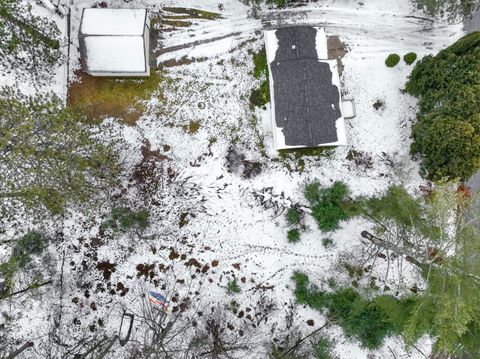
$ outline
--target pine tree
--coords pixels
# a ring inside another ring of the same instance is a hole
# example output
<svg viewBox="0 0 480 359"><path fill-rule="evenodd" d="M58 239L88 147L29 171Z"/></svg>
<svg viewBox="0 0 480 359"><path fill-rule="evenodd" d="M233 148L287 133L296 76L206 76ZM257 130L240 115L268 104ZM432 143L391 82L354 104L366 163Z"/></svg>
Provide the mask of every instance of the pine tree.
<svg viewBox="0 0 480 359"><path fill-rule="evenodd" d="M8 72L13 72L17 77L28 76L32 77L36 81L48 79L51 67L62 62L64 58L60 49L60 42L59 37L60 33L54 21L33 14L31 5L25 5L24 2L16 0L0 0L0 65Z"/></svg>
<svg viewBox="0 0 480 359"><path fill-rule="evenodd" d="M425 279L426 289L415 296L415 303L404 329L404 335L408 343L412 344L424 334L432 334L436 339L435 350L440 353L455 354L467 352L474 357L480 356L480 343L477 339L480 335L480 256L480 234L478 228L471 224L478 215L477 211L469 206L471 201L452 183L442 183L424 200L413 199L406 191L397 188L390 190L385 197L366 204L366 214L378 224L374 236L364 231L362 235L380 248L385 249L405 258L416 267Z"/></svg>
<svg viewBox="0 0 480 359"><path fill-rule="evenodd" d="M66 203L70 202L79 204L87 202L95 193L111 185L117 170L116 157L110 145L102 144L98 138L100 127L86 124L84 116L69 108L65 108L59 99L53 95L38 95L34 97L28 97L12 89L5 89L0 92L0 195L1 202L5 207L14 202L20 201L28 207L44 207L53 213L61 213Z"/></svg>
<svg viewBox="0 0 480 359"><path fill-rule="evenodd" d="M412 132L413 142L411 148L412 154L423 157L422 174L431 180L440 180L446 177L450 179L458 178L467 179L480 169L480 92L477 87L480 80L480 31L464 37L435 56L427 56L417 63L406 85L406 91L410 94L419 98L419 111L417 115L418 121L413 125Z"/></svg>

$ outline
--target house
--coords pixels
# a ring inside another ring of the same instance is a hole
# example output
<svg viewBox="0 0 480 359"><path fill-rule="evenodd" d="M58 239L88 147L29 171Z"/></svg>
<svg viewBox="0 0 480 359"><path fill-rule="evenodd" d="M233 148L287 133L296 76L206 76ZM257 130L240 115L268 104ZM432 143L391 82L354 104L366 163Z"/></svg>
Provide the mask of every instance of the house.
<svg viewBox="0 0 480 359"><path fill-rule="evenodd" d="M343 145L347 144L342 106L341 87L336 60L328 60L327 40L324 29L310 26L295 26L264 31L267 59L270 76L269 80L272 111L272 125L275 149L283 149Z"/></svg>
<svg viewBox="0 0 480 359"><path fill-rule="evenodd" d="M93 76L149 76L150 72L149 61L149 21L146 9L120 9L98 8L89 8L83 10L82 14L79 37L82 70Z"/></svg>

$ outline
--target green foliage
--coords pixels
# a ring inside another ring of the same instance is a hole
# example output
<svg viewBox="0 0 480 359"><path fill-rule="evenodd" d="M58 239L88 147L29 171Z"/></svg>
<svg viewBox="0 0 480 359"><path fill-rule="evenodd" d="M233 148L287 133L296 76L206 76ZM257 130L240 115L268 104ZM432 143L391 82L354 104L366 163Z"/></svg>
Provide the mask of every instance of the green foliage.
<svg viewBox="0 0 480 359"><path fill-rule="evenodd" d="M422 292L405 299L399 303L391 297L380 296L373 300L376 309L385 312L394 332L402 334L408 344L413 344L422 336L426 334L436 338L435 352L461 356L463 352L474 358L480 354L479 334L480 302L480 258L477 254L480 250L480 234L478 228L472 225L478 218L478 209L468 207L470 202L458 188L457 183L439 182L427 197L418 200L413 198L403 189L393 186L383 198L365 201L363 205L367 216L374 217L377 225L376 234L385 243L389 243L385 247L397 254L403 256L409 255L409 260L417 267L419 272L425 278L426 288ZM417 250L424 247L428 250Z"/></svg>
<svg viewBox="0 0 480 359"><path fill-rule="evenodd" d="M480 250L480 233L478 228L467 225L457 229L456 239L457 255L442 259L442 265L432 266L426 276L427 282L427 289L426 294L418 297L413 310L414 315L409 319L407 326L407 338L409 342L415 341L425 331L437 338L435 345L435 351L459 355L466 353L471 357L477 357L480 353L480 344L478 340L480 332L480 291L479 282L476 278L480 278L480 260L477 254Z"/></svg>
<svg viewBox="0 0 480 359"><path fill-rule="evenodd" d="M253 54L253 58L254 66L253 75L256 79L261 81L259 87L252 90L249 99L250 103L252 107L262 107L270 101L269 77L265 46L258 52Z"/></svg>
<svg viewBox="0 0 480 359"><path fill-rule="evenodd" d="M8 72L12 72L18 77L31 76L37 81L41 81L45 80L51 76L53 66L59 64L64 58L60 49L60 45L59 38L60 32L53 20L34 15L31 6L24 2L16 0L0 0L0 63Z"/></svg>
<svg viewBox="0 0 480 359"><path fill-rule="evenodd" d="M413 301L409 298L399 300L392 296L382 296L378 299L368 300L364 298L352 288L347 288L339 289L333 292L328 292L320 291L310 288L308 278L305 274L297 272L293 278L296 284L295 291L295 296L298 303L302 304L306 304L313 308L318 310L327 309L329 318L339 324L343 329L346 335L357 338L364 347L371 349L379 348L386 337L394 333L402 333L404 323L406 318L410 315Z"/></svg>
<svg viewBox="0 0 480 359"><path fill-rule="evenodd" d="M240 307L239 303L237 301L233 300L229 303L229 308L233 313L237 313Z"/></svg>
<svg viewBox="0 0 480 359"><path fill-rule="evenodd" d="M385 61L386 66L392 68L390 67L394 67L399 63L400 59L400 56L397 54L390 54Z"/></svg>
<svg viewBox="0 0 480 359"><path fill-rule="evenodd" d="M419 121L412 129L412 137L414 141L411 146L411 152L414 154L421 154L423 158L421 174L426 177L435 180L457 177L467 179L475 173L480 167L480 114L475 114L468 121L451 116L436 115L434 118L426 117Z"/></svg>
<svg viewBox="0 0 480 359"><path fill-rule="evenodd" d="M466 36L458 41L435 56L427 56L418 62L412 72L406 85L406 91L410 94L419 98L420 111L417 115L418 120L412 129L413 142L411 148L412 154L423 156L422 174L431 180L438 180L444 178L468 178L480 168L480 93L479 89L480 77L480 33L476 32Z"/></svg>
<svg viewBox="0 0 480 359"><path fill-rule="evenodd" d="M323 188L318 181L310 182L305 188L304 193L305 198L309 201L312 209L312 215L315 219L319 227L322 231L332 231L338 229L340 222L348 219L355 214L355 209L353 204L347 201L348 190L345 184L341 182L335 182L330 188Z"/></svg>
<svg viewBox="0 0 480 359"><path fill-rule="evenodd" d="M477 0L415 0L419 8L424 8L427 13L432 16L438 15L442 15L446 13L450 19L461 19L466 17L474 12L480 5Z"/></svg>
<svg viewBox="0 0 480 359"><path fill-rule="evenodd" d="M413 64L416 60L417 58L417 54L413 52L408 52L410 53L405 54L403 58L406 64L409 65Z"/></svg>
<svg viewBox="0 0 480 359"><path fill-rule="evenodd" d="M270 100L269 85L268 81L262 81L259 88L253 89L249 97L250 104L254 107L262 107L266 105Z"/></svg>
<svg viewBox="0 0 480 359"><path fill-rule="evenodd" d="M334 344L329 338L321 336L321 337L315 339L315 342L313 343L314 355L315 359L334 359L333 351L334 345Z"/></svg>
<svg viewBox="0 0 480 359"><path fill-rule="evenodd" d="M214 20L222 18L220 14L203 10L190 8L176 7L163 7L163 11L169 12L174 14L183 15L187 18L196 19L210 20Z"/></svg>
<svg viewBox="0 0 480 359"><path fill-rule="evenodd" d="M287 233L287 238L289 243L296 243L300 241L300 232L298 229L294 228L292 229L290 229Z"/></svg>
<svg viewBox="0 0 480 359"><path fill-rule="evenodd" d="M364 202L363 206L372 217L382 220L383 219L393 219L398 224L402 226L411 226L420 223L422 220L424 209L420 200L413 198L402 186L393 186L389 188L384 196L380 198L371 198Z"/></svg>
<svg viewBox="0 0 480 359"><path fill-rule="evenodd" d="M266 3L269 4L273 4L277 6L279 8L284 8L288 6L288 4L292 2L292 0L266 0Z"/></svg>
<svg viewBox="0 0 480 359"><path fill-rule="evenodd" d="M25 268L31 261L33 256L38 256L42 254L47 240L41 233L33 231L32 230L19 239L15 240L11 256L8 261L0 264L0 279L4 279L7 291L10 291L13 286L14 278L18 271Z"/></svg>
<svg viewBox="0 0 480 359"><path fill-rule="evenodd" d="M31 254L38 255L42 254L45 245L46 239L40 232L31 231L26 234L20 239L16 241L13 251L13 256L24 255L29 255Z"/></svg>
<svg viewBox="0 0 480 359"><path fill-rule="evenodd" d="M85 118L69 108L64 108L62 101L54 95L39 95L29 97L11 89L4 88L0 93L0 149L3 170L0 174L0 198L5 207L11 206L11 201L20 202L29 207L45 208L54 215L62 213L67 202L82 205L113 184L117 173L116 156L111 146L103 143L97 138L101 128L85 124Z"/></svg>
<svg viewBox="0 0 480 359"><path fill-rule="evenodd" d="M110 218L103 223L103 227L111 229L115 232L126 232L133 229L134 230L143 231L148 227L149 223L149 213L147 209L142 209L138 211L134 211L129 208L125 207L114 207L111 211Z"/></svg>
<svg viewBox="0 0 480 359"><path fill-rule="evenodd" d="M259 52L253 53L253 59L254 67L253 74L256 79L260 80L266 78L268 78L268 67L265 47L262 47L262 48Z"/></svg>
<svg viewBox="0 0 480 359"><path fill-rule="evenodd" d="M324 248L329 248L333 246L333 240L329 237L325 237L327 238L322 238L322 244Z"/></svg>
<svg viewBox="0 0 480 359"><path fill-rule="evenodd" d="M302 211L298 205L292 205L288 210L286 216L287 223L291 226L294 226L300 224L300 220L301 222L303 216L303 212Z"/></svg>
<svg viewBox="0 0 480 359"><path fill-rule="evenodd" d="M241 292L241 290L240 286L239 286L236 278L227 283L227 293L230 294L236 294Z"/></svg>

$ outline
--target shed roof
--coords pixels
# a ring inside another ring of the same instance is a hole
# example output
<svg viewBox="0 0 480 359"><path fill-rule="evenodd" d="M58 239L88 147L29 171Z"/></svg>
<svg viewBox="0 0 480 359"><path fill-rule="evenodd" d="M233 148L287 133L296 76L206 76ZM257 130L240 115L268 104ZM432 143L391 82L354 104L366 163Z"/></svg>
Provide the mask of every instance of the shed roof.
<svg viewBox="0 0 480 359"><path fill-rule="evenodd" d="M295 26L266 31L265 35L267 58L270 74L270 83L272 110L272 118L275 146L278 149L305 147L313 147L346 144L344 122L341 111L341 104L340 83L336 61L327 60L327 44L324 29L307 26Z"/></svg>
<svg viewBox="0 0 480 359"><path fill-rule="evenodd" d="M144 37L144 33L147 22L147 11L143 9L115 9L94 8L83 10L80 30L80 50L82 57L82 69L91 73L105 73L123 75L147 73L148 66L147 61L147 49L148 41Z"/></svg>
<svg viewBox="0 0 480 359"><path fill-rule="evenodd" d="M88 36L84 38L87 60L87 67L88 71L97 72L110 72L114 73L137 72L144 72L146 68L145 53L143 37L137 36L129 36L125 37L113 36Z"/></svg>
<svg viewBox="0 0 480 359"><path fill-rule="evenodd" d="M144 30L147 18L147 11L144 9L119 9L97 8L83 9L81 28L80 30L83 35L96 35L139 36L143 35Z"/></svg>

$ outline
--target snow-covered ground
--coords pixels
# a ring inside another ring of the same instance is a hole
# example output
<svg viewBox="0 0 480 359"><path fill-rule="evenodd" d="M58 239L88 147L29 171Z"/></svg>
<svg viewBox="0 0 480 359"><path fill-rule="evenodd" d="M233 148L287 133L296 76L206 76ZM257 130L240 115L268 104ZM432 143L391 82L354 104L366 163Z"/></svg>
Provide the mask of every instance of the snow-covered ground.
<svg viewBox="0 0 480 359"><path fill-rule="evenodd" d="M387 68L384 62L389 53L416 52L420 58L452 43L462 35L462 26L430 22L405 0L370 0L363 5L353 0L325 0L295 9L277 10L264 8L257 19L251 17L251 9L236 0L224 0L220 11L218 3L207 0L154 1L134 0L121 6L159 8L163 6L181 6L219 12L223 18L215 20L191 20L192 26L162 33L162 50L158 58L159 64L172 59L191 59L182 65L163 69L176 85L166 87L167 103L154 98L149 102L149 109L133 128L112 119L108 120L127 142L123 149L126 167L124 200L136 207L149 207L152 223L140 240L132 232L116 238L103 237L99 230L101 219L109 209L108 203L95 213L81 215L73 211L64 219L62 241L52 245L57 269L56 279L63 272L63 284L39 289L40 296L18 298L0 303L0 308L15 318L11 336L19 342L33 339L36 349L23 357L32 358L45 352L54 317L58 318L64 337L76 337L101 319L109 334L118 331L118 314L123 307L138 312L142 294L159 284L180 280L175 290L189 292L182 280L199 289L198 306L237 301L242 309L253 306L263 295L273 300L278 310L272 314L268 324L256 328L259 337L268 338L273 324L284 325L284 310L294 300L292 275L295 270L305 272L319 287L332 277L340 283L349 283L349 278L338 264L340 257L355 262L365 249L359 233L372 226L363 220L355 219L343 224L341 229L331 234L320 233L312 219L307 220L308 229L298 244L289 244L286 239L287 227L282 210L293 203L306 204L302 194L303 184L316 179L326 186L338 180L347 183L353 197L381 195L392 184L402 184L415 194L423 182L418 173L418 165L409 156L409 132L416 110L416 100L401 91L412 67L402 62L395 68ZM357 117L346 121L347 146L336 148L323 157L306 157L303 171L295 159L280 159L274 149L270 125L270 110L249 110L248 97L251 89L258 84L251 74L253 67L251 52L263 46L262 30L288 24L305 24L325 27L327 36L338 36L349 51L342 60L344 67L341 78L343 97L355 99ZM389 338L380 350L371 352L360 347L359 342L344 337L339 327L329 326L325 332L336 340L335 351L339 358L392 358L424 358L418 350L406 350L399 338ZM141 159L141 148L148 141L151 149L168 158L157 165L163 170L161 186L144 196L127 182L133 168ZM249 161L260 162L262 170L259 175L246 179L236 170L229 171L226 156L232 147ZM301 305L295 313L295 322L305 334L325 324L325 316ZM89 1L77 1L72 8L71 74L78 66L75 34L78 30L80 9L89 5ZM394 264L386 282L392 291L406 292L418 279L409 275L402 283ZM152 281L138 275L138 264L156 264ZM116 264L111 276L106 280L96 265L106 261ZM225 287L232 278L239 278L240 294L227 295ZM379 259L373 273L382 288L385 260ZM359 164L346 158L352 150L367 159ZM183 127L194 121L201 123L198 131L190 134ZM417 347L428 354L431 342L425 338ZM123 348L115 345L113 357L127 357ZM264 346L259 345L252 356L265 358ZM333 239L334 247L327 249L322 244L322 237ZM130 290L123 296L116 289L119 282ZM140 335L144 329L136 322L132 336ZM377 110L372 105L379 101L384 104ZM307 319L314 319L314 326L307 326Z"/></svg>

